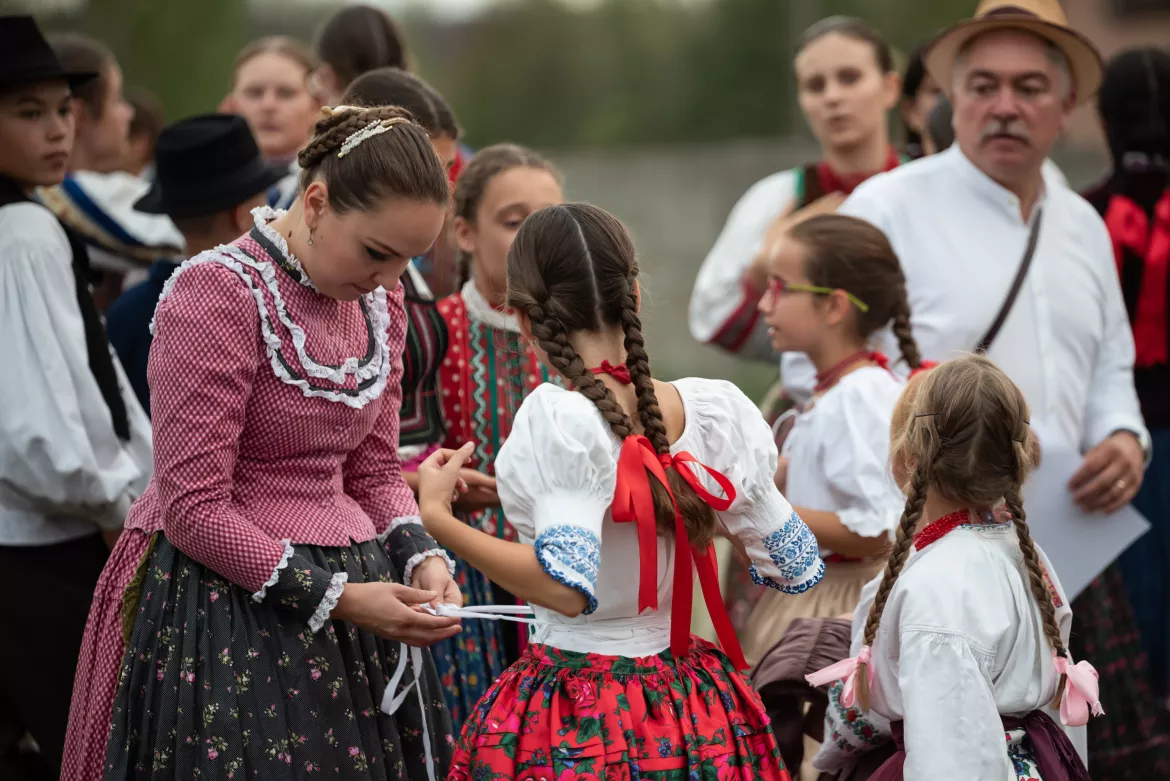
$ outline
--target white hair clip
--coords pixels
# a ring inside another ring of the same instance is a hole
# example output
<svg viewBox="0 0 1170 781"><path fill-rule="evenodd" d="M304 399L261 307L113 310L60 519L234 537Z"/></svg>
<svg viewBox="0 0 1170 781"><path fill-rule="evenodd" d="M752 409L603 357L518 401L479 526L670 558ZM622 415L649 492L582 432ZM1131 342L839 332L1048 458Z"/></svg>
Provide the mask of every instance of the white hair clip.
<svg viewBox="0 0 1170 781"><path fill-rule="evenodd" d="M337 156L342 158L366 140L387 131L396 124L408 123L411 121L404 117L393 117L372 123L348 136L341 146Z"/></svg>

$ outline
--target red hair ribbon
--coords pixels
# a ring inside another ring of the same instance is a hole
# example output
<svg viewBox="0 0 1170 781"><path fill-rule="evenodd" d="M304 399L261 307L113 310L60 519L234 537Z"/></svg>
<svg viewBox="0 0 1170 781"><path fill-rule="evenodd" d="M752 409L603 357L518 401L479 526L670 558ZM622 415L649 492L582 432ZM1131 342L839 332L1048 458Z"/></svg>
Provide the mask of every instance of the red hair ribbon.
<svg viewBox="0 0 1170 781"><path fill-rule="evenodd" d="M613 365L607 360L603 360L600 366L591 368L590 372L595 375L607 374L611 376L620 383L626 385L632 384L632 379L627 366L623 363L617 365Z"/></svg>
<svg viewBox="0 0 1170 781"><path fill-rule="evenodd" d="M728 477L703 464L686 451L675 454L658 454L644 435L630 435L623 441L618 463L616 487L612 510L613 520L618 523L634 522L637 526L639 551L639 595L638 610L657 609L657 526L650 480L655 478L667 490L673 506L675 521L675 558L671 626L671 650L676 658L682 658L689 651L691 609L693 598L692 559L697 571L706 604L719 640L725 652L737 669L748 669L719 590L718 567L713 545L699 551L689 543L684 520L668 482L665 470L673 467L707 504L717 511L728 510L737 495ZM715 481L725 495L721 499L705 489L687 464L704 469Z"/></svg>
<svg viewBox="0 0 1170 781"><path fill-rule="evenodd" d="M919 367L912 370L909 376L911 378L937 367L939 363L927 360L921 360Z"/></svg>

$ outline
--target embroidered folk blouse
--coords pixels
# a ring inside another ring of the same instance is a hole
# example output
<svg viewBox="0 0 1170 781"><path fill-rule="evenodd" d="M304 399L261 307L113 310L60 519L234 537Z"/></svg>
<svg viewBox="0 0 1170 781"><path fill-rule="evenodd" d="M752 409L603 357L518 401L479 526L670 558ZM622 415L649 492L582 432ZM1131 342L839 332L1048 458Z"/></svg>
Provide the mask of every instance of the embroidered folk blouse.
<svg viewBox="0 0 1170 781"><path fill-rule="evenodd" d="M539 386L520 407L511 434L496 458L498 488L504 511L523 543L533 544L542 568L556 580L580 591L589 600L584 614L572 618L534 605L538 622L533 641L572 651L637 656L655 655L669 646L674 538L658 536L657 611L638 616L639 555L636 523L613 524L610 509L614 497L617 463L621 445L592 403L580 394L549 383ZM733 505L720 515L725 527L743 542L752 561L752 576L759 582L788 593L802 593L817 584L825 571L814 536L774 485L777 451L769 428L749 399L736 386L724 381L690 378L674 382L685 404L686 428L671 449L674 454L684 450L730 479L737 493ZM702 470L695 470L706 488L719 496L718 486Z"/></svg>
<svg viewBox="0 0 1170 781"><path fill-rule="evenodd" d="M420 526L415 498L401 477L397 452L402 354L406 326L401 285L389 294L380 289L356 301L336 301L317 292L280 236L266 226L275 211L257 209L257 225L248 236L186 261L166 284L156 314L149 369L155 436L155 476L127 520L127 527L163 532L180 551L246 589L258 602L285 577L310 575L314 583L312 604L297 607L314 630L321 626L343 588L344 574L332 578L293 551L292 545L341 546L387 536L387 550L408 582L413 567L427 555L445 555Z"/></svg>

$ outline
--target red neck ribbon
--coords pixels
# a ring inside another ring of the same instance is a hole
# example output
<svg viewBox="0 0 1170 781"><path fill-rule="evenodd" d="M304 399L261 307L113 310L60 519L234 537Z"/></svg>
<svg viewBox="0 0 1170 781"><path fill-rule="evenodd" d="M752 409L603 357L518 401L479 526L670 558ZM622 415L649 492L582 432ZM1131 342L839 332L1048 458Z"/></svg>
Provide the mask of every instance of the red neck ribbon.
<svg viewBox="0 0 1170 781"><path fill-rule="evenodd" d="M895 168L901 163L897 153L891 146L884 168L880 171L858 174L841 174L833 170L826 160L817 164L817 173L822 193L840 192L845 195L851 194L855 188L872 176Z"/></svg>
<svg viewBox="0 0 1170 781"><path fill-rule="evenodd" d="M1130 314L1136 350L1135 366L1143 368L1170 362L1170 348L1168 344L1167 311L1168 283L1170 279L1170 192L1166 192L1155 207L1152 227L1146 212L1134 201L1122 195L1113 195L1105 212L1105 221L1112 240L1119 275L1126 276L1125 264L1127 249L1141 263L1139 288L1136 305Z"/></svg>
<svg viewBox="0 0 1170 781"><path fill-rule="evenodd" d="M867 360L872 362L884 370L889 371L889 362L885 355L877 351L861 350L849 356L823 372L817 373L814 391L818 393L825 391L837 384L848 369L860 361Z"/></svg>
<svg viewBox="0 0 1170 781"><path fill-rule="evenodd" d="M588 371L595 375L601 375L606 374L612 376L615 380L621 384L626 385L632 384L632 379L627 366L625 363L614 365L607 360L603 360L600 366L592 368Z"/></svg>
<svg viewBox="0 0 1170 781"><path fill-rule="evenodd" d="M922 550L960 526L977 522L971 520L972 513L968 510L961 510L943 516L930 523L913 536L913 545L916 550Z"/></svg>
<svg viewBox="0 0 1170 781"><path fill-rule="evenodd" d="M697 570L702 592L720 644L737 669L744 670L748 668L719 590L718 566L713 545L700 550L690 544L684 520L669 484L665 470L674 468L698 495L715 510L721 512L729 509L736 496L735 488L727 477L701 463L686 451L675 454L658 454L645 436L632 434L623 440L618 466L615 496L612 508L613 520L618 523L636 523L639 551L639 613L647 609L657 610L657 526L650 480L654 479L667 489L673 506L675 522L675 558L671 623L671 650L676 659L682 659L689 651L693 582L692 560ZM688 464L705 470L718 484L724 495L722 499L707 491L693 473Z"/></svg>

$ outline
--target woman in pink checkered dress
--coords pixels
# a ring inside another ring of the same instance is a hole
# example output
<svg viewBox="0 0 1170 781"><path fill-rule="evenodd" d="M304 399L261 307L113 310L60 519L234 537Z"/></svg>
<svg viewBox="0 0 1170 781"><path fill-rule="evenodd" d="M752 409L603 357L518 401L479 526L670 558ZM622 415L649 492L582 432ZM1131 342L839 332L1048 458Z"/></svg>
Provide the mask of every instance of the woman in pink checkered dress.
<svg viewBox="0 0 1170 781"><path fill-rule="evenodd" d="M416 502L401 476L397 453L401 358L407 326L398 279L412 256L426 252L441 228L449 197L445 173L425 131L397 108L342 109L322 119L301 157L301 196L286 214L258 208L255 228L237 241L191 258L170 278L157 309L149 368L156 447L156 475L130 515L96 593L77 681L65 778L73 780L298 778L316 776L361 780L442 778L451 756L450 724L430 654L408 652L459 632L458 620L430 615L420 609L428 601L461 602L446 556L419 524ZM399 670L398 698L386 696Z"/></svg>

